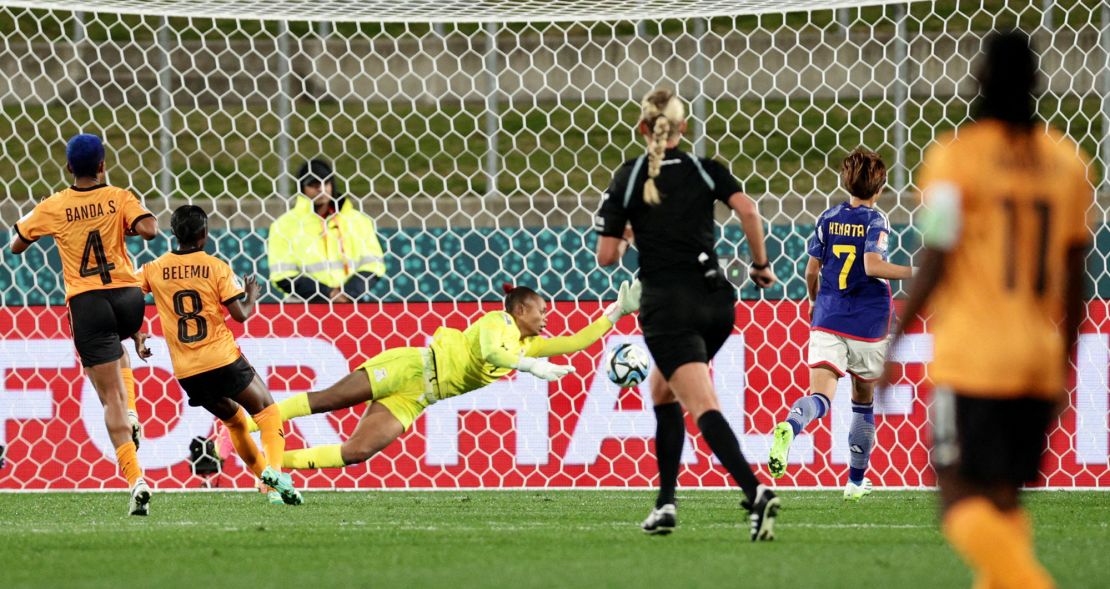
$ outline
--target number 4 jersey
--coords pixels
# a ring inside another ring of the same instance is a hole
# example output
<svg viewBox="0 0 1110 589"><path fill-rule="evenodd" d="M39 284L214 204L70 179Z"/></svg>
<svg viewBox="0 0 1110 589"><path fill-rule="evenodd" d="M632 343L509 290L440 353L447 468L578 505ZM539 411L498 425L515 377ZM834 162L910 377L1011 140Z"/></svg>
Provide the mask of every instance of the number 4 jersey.
<svg viewBox="0 0 1110 589"><path fill-rule="evenodd" d="M223 306L245 296L242 285L227 263L199 250L170 252L143 266L141 270L141 285L143 290L153 294L166 341L168 346L176 378L181 379L233 363L241 356L233 335L225 323Z"/></svg>
<svg viewBox="0 0 1110 589"><path fill-rule="evenodd" d="M124 237L141 219L152 216L132 193L123 189L104 184L84 189L71 187L54 194L41 202L28 214L17 222L14 229L23 240L31 242L46 236L54 236L61 257L67 301L76 295L89 291L139 286L139 281L126 248Z"/></svg>
<svg viewBox="0 0 1110 589"><path fill-rule="evenodd" d="M868 341L880 341L888 335L892 313L891 292L886 280L867 276L863 263L864 253L878 253L886 260L889 231L887 221L881 213L868 206L853 207L847 202L826 210L818 219L814 234L808 244L808 254L822 262L820 284L813 314L812 328L853 339Z"/></svg>

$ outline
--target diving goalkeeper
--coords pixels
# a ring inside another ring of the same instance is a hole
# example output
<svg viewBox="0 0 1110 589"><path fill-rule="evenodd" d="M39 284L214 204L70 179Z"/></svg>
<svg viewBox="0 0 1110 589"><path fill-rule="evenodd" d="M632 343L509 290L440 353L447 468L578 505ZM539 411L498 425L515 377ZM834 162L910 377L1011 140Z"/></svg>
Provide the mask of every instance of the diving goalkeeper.
<svg viewBox="0 0 1110 589"><path fill-rule="evenodd" d="M445 327L437 329L428 348L406 347L387 350L370 359L334 385L322 391L298 394L280 403L279 408L283 421L306 415L328 412L367 402L368 408L349 439L340 444L284 452L284 467L292 469L308 469L341 467L366 461L403 434L429 405L438 401L477 390L506 376L514 370L530 373L547 381L554 381L575 371L572 366L551 363L544 358L583 350L604 336L620 318L639 309L641 287L638 281L621 283L617 300L606 308L601 317L575 335L547 338L539 335L546 326L547 302L529 287L509 288L505 300L505 310L487 313L463 331Z"/></svg>

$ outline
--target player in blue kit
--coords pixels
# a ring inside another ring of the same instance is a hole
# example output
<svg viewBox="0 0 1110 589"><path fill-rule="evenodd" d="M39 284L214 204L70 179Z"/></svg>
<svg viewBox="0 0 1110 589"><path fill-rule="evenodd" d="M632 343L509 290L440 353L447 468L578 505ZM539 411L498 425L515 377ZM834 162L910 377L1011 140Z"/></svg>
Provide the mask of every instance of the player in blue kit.
<svg viewBox="0 0 1110 589"><path fill-rule="evenodd" d="M812 307L809 365L811 370L811 393L794 402L787 419L776 426L769 461L770 474L777 479L785 474L790 446L793 440L810 422L827 414L840 378L850 374L852 378L852 421L848 442L851 453L849 479L843 495L846 500L857 500L870 493L871 483L865 476L875 436L873 405L874 382L882 376L892 316L892 299L888 279L905 279L912 276L913 268L886 261L890 230L885 216L873 207L886 182L886 168L878 154L858 148L844 160L841 173L842 186L851 194L850 200L828 209L819 218L807 248L810 256L806 271L807 288Z"/></svg>

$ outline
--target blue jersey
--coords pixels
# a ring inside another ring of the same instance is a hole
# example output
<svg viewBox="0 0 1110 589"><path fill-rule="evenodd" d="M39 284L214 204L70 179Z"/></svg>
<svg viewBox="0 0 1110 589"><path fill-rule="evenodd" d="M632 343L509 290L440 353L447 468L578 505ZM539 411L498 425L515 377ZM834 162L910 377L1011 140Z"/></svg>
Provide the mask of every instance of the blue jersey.
<svg viewBox="0 0 1110 589"><path fill-rule="evenodd" d="M885 217L879 212L868 206L851 207L849 203L843 203L827 210L818 219L814 234L808 244L808 254L822 262L820 285L814 308L812 329L826 331L855 339L877 341L887 336L890 324L892 305L891 292L887 280L866 276L863 260L865 253L878 253L886 260L890 230Z"/></svg>

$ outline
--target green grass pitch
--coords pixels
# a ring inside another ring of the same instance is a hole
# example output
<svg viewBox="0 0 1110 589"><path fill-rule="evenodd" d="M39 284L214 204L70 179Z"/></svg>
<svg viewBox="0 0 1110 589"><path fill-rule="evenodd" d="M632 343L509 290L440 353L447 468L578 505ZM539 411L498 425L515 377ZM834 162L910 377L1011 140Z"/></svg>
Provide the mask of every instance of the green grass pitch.
<svg viewBox="0 0 1110 589"><path fill-rule="evenodd" d="M784 502L775 543L749 543L736 492L680 492L679 529L669 537L646 537L637 529L654 496L646 491L508 491L372 492L350 493L310 492L303 507L270 506L255 493L156 494L150 518L128 518L124 493L66 494L0 494L0 587L145 587L154 589L276 586L285 588L364 587L712 587L968 587L970 573L946 545L937 528L935 497L929 492L877 492L859 504L846 504L832 492L781 492ZM1110 587L1110 496L1094 492L1034 492L1025 496L1036 523L1038 554L1062 587Z"/></svg>

